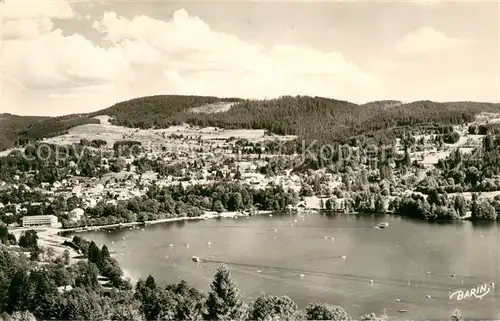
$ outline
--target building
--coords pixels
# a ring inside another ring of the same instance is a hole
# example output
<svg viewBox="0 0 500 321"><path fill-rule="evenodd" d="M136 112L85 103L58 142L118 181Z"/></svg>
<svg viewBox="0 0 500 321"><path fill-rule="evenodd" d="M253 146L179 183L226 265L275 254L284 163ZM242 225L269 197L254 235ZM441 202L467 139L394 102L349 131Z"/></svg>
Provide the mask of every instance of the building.
<svg viewBox="0 0 500 321"><path fill-rule="evenodd" d="M51 227L55 228L59 227L58 220L57 216L51 215L39 215L37 216L24 216L22 219L22 226L25 227L35 227L40 226Z"/></svg>
<svg viewBox="0 0 500 321"><path fill-rule="evenodd" d="M76 222L80 221L82 217L84 214L84 210L80 208L76 208L69 213L69 217L72 222Z"/></svg>

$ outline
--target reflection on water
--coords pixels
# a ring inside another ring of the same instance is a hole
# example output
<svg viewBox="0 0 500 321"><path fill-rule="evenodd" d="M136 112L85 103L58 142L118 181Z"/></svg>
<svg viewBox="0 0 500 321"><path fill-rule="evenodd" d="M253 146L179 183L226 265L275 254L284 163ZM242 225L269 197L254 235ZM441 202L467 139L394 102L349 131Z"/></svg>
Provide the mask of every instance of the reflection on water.
<svg viewBox="0 0 500 321"><path fill-rule="evenodd" d="M255 298L263 292L275 295L288 295L302 307L315 300L343 306L356 319L363 313L387 311L388 316L401 320L400 310L405 309L404 319L448 318L457 306L467 318L500 319L500 297L497 291L489 294L481 300L473 299L458 301L449 299L450 294L459 289L465 289L492 282L499 284L499 224L473 224L469 222L431 223L396 217L372 216L330 216L311 214L304 217L294 216L253 217L249 219L192 221L169 223L147 226L145 230L124 228L110 233L103 230L82 234L125 255L115 257L133 277L153 275L158 282L173 283L183 279L202 290L208 290L213 275L219 264L226 263L247 300ZM389 228L377 230L374 226L383 221L389 222ZM198 256L202 262L192 263L192 256Z"/></svg>

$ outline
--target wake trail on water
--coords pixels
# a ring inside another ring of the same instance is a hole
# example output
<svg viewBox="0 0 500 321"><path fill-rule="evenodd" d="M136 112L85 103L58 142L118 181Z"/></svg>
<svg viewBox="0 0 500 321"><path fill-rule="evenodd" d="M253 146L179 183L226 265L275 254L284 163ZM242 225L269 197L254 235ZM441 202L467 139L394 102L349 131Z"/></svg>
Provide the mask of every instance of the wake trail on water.
<svg viewBox="0 0 500 321"><path fill-rule="evenodd" d="M282 225L266 225L262 227L269 228L307 228L328 229L351 228L373 228L375 225L352 225L332 226L325 226L319 225L315 226L309 225L296 225L292 226ZM196 226L192 228L195 229L199 228L202 229L206 228L209 229L213 229L214 227L219 228L252 228L254 229L259 226L251 225L218 225L212 226Z"/></svg>
<svg viewBox="0 0 500 321"><path fill-rule="evenodd" d="M218 264L225 264L241 270L252 271L257 274L258 274L257 270L263 271L261 273L268 275L275 273L292 273L295 275L289 277L294 279L300 274L305 274L305 276L312 276L323 277L348 281L367 283L371 280L375 280L375 284L381 284L387 286L392 286L405 288L429 290L449 293L457 288L477 287L476 283L472 284L472 283L456 285L444 283L423 280L419 279L408 282L408 279L394 278L385 277L365 276L345 273L317 271L274 266L232 262L213 260L208 259L208 260L203 259L202 262ZM288 278L285 276L281 275L280 278Z"/></svg>

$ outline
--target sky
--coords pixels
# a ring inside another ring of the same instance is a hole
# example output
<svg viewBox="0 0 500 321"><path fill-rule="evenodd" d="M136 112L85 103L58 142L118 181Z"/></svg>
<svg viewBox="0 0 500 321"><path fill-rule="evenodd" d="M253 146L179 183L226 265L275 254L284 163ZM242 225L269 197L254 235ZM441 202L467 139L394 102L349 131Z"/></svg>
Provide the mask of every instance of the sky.
<svg viewBox="0 0 500 321"><path fill-rule="evenodd" d="M1 29L1 74L0 113L49 116L96 111L118 102L136 97L159 94L188 94L261 99L289 95L321 96L361 103L377 100L485 101L500 102L500 3L495 1L353 1L318 2L314 1L191 1L187 2L159 1L135 1L5 0L0 5Z"/></svg>

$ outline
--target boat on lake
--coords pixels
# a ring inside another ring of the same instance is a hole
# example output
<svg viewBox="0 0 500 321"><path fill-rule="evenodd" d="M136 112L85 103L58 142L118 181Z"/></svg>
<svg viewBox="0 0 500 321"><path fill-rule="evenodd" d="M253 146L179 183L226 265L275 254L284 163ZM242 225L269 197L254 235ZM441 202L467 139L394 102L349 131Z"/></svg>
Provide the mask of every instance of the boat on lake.
<svg viewBox="0 0 500 321"><path fill-rule="evenodd" d="M389 227L389 223L385 222L382 222L378 224L377 227L380 228L385 228Z"/></svg>

